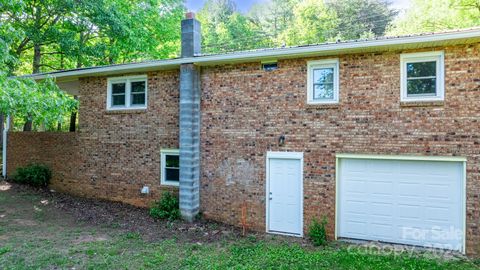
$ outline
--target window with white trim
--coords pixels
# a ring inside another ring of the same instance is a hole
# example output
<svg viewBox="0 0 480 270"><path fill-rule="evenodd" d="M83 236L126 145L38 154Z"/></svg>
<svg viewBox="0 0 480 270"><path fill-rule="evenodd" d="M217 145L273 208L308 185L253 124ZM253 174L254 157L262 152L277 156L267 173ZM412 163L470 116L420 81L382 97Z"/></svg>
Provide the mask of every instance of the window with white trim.
<svg viewBox="0 0 480 270"><path fill-rule="evenodd" d="M147 76L143 75L144 76L136 76L113 78L108 78L107 103L107 109L110 110L138 109L145 109L147 106Z"/></svg>
<svg viewBox="0 0 480 270"><path fill-rule="evenodd" d="M406 102L411 101L417 102L420 101L444 101L444 54L442 50L437 52L436 52L401 54L401 100Z"/></svg>
<svg viewBox="0 0 480 270"><path fill-rule="evenodd" d="M164 185L179 186L179 175L180 171L179 160L179 150L175 149L165 149L161 151L161 184Z"/></svg>
<svg viewBox="0 0 480 270"><path fill-rule="evenodd" d="M330 104L339 102L339 59L328 59L326 60L312 61L308 62L307 91L308 89L307 98L307 104Z"/></svg>

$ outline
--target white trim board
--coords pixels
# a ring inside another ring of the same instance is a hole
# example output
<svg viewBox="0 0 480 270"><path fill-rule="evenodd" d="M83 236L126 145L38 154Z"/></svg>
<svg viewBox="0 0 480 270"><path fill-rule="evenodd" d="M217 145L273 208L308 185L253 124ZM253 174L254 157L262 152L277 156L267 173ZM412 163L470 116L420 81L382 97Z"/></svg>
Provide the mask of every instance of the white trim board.
<svg viewBox="0 0 480 270"><path fill-rule="evenodd" d="M338 104L339 100L340 92L339 94L340 86L340 73L339 69L340 67L338 58L331 59L327 59L311 61L307 61L307 104ZM333 68L333 99L314 99L314 73L315 69L321 69L324 68Z"/></svg>
<svg viewBox="0 0 480 270"><path fill-rule="evenodd" d="M2 163L2 174L3 178L6 178L7 176L7 153L8 137L8 133L10 126L10 116L7 116L5 122L5 124L3 132L3 139L2 144L3 148L2 155L3 162Z"/></svg>
<svg viewBox="0 0 480 270"><path fill-rule="evenodd" d="M454 161L463 162L467 161L467 157L453 156L428 156L406 155L387 155L365 154L354 154L340 153L336 155L336 159L340 158L367 159L379 159L402 160L414 160L437 161Z"/></svg>
<svg viewBox="0 0 480 270"><path fill-rule="evenodd" d="M160 163L161 161L160 168L160 184L163 186L171 186L178 187L180 183L181 182L167 181L165 178L165 173L164 169L165 169L164 165L166 164L166 156L169 155L175 155L179 157L180 153L179 149L161 149L160 158Z"/></svg>
<svg viewBox="0 0 480 270"><path fill-rule="evenodd" d="M445 70L444 51L429 51L431 52L411 53L405 53L400 55L400 71L401 89L400 94L402 102L423 102L440 101L444 101L445 97ZM407 82L408 81L407 74L407 64L410 63L433 62L434 61L436 66L435 79L436 83L435 87L436 93L433 95L408 95Z"/></svg>
<svg viewBox="0 0 480 270"><path fill-rule="evenodd" d="M111 111L134 110L146 110L148 106L148 79L147 75L139 75L135 76L129 76L115 77L111 77L107 79L107 88L106 109L107 111ZM144 80L145 84L145 105L131 105L131 82L139 82ZM110 103L112 103L112 84L116 83L125 83L125 105L121 106L114 106Z"/></svg>
<svg viewBox="0 0 480 270"><path fill-rule="evenodd" d="M274 152L268 151L266 157L266 180L265 200L266 214L265 225L265 229L267 233L284 235L300 237L304 236L303 230L304 232L304 199L303 180L304 182L303 171L304 163L303 152ZM301 229L300 234L295 234L272 231L269 230L269 199L268 199L270 187L269 178L270 163L269 162L270 159L290 159L299 160L301 165L300 168L301 181L300 182L300 217L300 225Z"/></svg>

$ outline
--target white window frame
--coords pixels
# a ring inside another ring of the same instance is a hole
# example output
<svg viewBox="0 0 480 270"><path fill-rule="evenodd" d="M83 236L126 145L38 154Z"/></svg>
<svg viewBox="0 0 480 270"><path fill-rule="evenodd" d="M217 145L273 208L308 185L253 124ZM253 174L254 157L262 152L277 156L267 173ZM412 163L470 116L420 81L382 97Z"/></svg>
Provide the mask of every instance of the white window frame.
<svg viewBox="0 0 480 270"><path fill-rule="evenodd" d="M445 94L445 90L444 81L445 80L444 53L443 51L436 51L432 52L412 53L401 54L400 58L401 78L401 102L419 102L440 101L444 101ZM436 64L436 95L418 95L408 96L407 89L407 64L410 63L426 62L430 62L435 60Z"/></svg>
<svg viewBox="0 0 480 270"><path fill-rule="evenodd" d="M162 149L161 152L161 167L160 165L161 170L160 174L161 178L161 183L162 185L173 186L179 186L179 180L178 182L174 181L169 181L165 179L165 172L166 166L165 168L166 162L166 156L169 155L174 155L179 156L179 149Z"/></svg>
<svg viewBox="0 0 480 270"><path fill-rule="evenodd" d="M339 103L339 58L335 59L326 59L322 60L310 61L307 64L308 70L307 81L308 79L307 86L307 104L335 104ZM313 80L314 76L313 74L315 68L333 68L334 72L334 77L333 82L334 86L334 95L333 99L327 100L316 100L312 97L314 97L314 84Z"/></svg>
<svg viewBox="0 0 480 270"><path fill-rule="evenodd" d="M108 78L107 99L106 103L107 110L111 111L116 110L133 110L146 109L148 102L148 80L147 75L140 75L136 76L127 76L111 78ZM143 80L145 83L145 105L131 105L131 82L138 82ZM125 106L112 106L112 83L125 83L126 87L125 92Z"/></svg>

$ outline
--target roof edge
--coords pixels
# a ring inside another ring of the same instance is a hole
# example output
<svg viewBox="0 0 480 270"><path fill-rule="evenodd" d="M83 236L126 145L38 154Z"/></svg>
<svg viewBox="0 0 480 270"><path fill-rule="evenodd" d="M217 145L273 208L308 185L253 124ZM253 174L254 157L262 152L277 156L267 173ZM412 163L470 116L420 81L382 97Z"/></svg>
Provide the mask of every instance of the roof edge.
<svg viewBox="0 0 480 270"><path fill-rule="evenodd" d="M368 40L363 40L329 43L314 45L256 50L252 51L245 51L223 54L195 56L195 57L158 60L145 62L94 67L87 68L36 74L24 76L37 80L41 80L50 77L66 80L89 76L97 76L113 74L134 72L146 70L165 69L172 69L177 68L182 64L193 64L204 65L229 62L245 62L267 58L296 57L330 53L337 54L348 50L376 48L387 48L398 45L415 44L423 44L428 45L429 43L442 42L475 38L480 38L480 28L471 29L407 36L380 38Z"/></svg>

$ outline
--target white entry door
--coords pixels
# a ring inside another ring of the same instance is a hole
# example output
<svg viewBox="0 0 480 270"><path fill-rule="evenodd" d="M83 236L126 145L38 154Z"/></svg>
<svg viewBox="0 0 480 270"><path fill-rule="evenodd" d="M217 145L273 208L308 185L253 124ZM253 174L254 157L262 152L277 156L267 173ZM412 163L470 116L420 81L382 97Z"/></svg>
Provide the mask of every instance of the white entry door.
<svg viewBox="0 0 480 270"><path fill-rule="evenodd" d="M338 237L372 240L463 251L465 210L464 195L464 162L448 161L373 159L364 158L344 158L339 160L338 197Z"/></svg>
<svg viewBox="0 0 480 270"><path fill-rule="evenodd" d="M303 157L303 153L279 152L268 152L267 158L267 231L273 233L279 233L303 236L303 204L302 206Z"/></svg>

